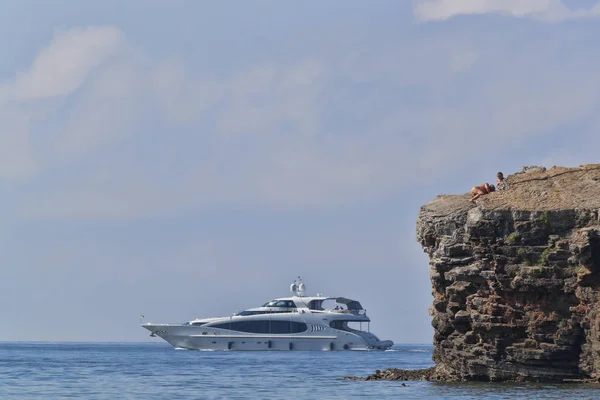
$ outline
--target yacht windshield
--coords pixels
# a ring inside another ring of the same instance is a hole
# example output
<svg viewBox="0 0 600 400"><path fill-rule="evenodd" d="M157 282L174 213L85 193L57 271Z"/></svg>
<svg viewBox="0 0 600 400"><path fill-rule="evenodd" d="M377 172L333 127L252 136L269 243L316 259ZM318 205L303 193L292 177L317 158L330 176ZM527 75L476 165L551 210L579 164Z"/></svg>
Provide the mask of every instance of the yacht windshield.
<svg viewBox="0 0 600 400"><path fill-rule="evenodd" d="M292 308L296 308L296 307L295 303L291 300L272 300L262 305L262 307L279 307Z"/></svg>

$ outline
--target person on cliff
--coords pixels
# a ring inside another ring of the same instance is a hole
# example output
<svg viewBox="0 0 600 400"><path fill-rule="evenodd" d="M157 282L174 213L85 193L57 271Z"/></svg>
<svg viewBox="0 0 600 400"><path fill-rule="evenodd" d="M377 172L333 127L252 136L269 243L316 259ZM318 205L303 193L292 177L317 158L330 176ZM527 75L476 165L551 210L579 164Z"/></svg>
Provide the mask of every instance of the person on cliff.
<svg viewBox="0 0 600 400"><path fill-rule="evenodd" d="M504 177L502 172L498 172L497 175L497 181L496 188L499 190L505 190L507 189L507 185L505 181L504 182Z"/></svg>
<svg viewBox="0 0 600 400"><path fill-rule="evenodd" d="M495 186L487 183L477 186L473 187L470 192L473 196L470 201L474 203L475 204L477 204L477 200L482 196L490 193L495 191Z"/></svg>

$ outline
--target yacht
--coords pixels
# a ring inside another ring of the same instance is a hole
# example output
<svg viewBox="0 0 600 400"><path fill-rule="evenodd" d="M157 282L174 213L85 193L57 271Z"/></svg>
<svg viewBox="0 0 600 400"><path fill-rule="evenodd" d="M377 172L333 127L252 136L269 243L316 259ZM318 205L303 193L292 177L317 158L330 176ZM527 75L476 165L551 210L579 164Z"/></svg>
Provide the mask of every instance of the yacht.
<svg viewBox="0 0 600 400"><path fill-rule="evenodd" d="M370 320L365 310L359 302L345 297L332 297L320 295L312 296L305 296L305 285L300 277L289 286L293 296L273 299L258 307L250 308L226 317L195 319L184 323L172 324L142 323L142 327L150 331L150 336L161 338L176 348L195 350L222 350L285 351L300 350L315 351L360 350L388 350L394 343L389 340L380 341L377 336L370 332Z"/></svg>

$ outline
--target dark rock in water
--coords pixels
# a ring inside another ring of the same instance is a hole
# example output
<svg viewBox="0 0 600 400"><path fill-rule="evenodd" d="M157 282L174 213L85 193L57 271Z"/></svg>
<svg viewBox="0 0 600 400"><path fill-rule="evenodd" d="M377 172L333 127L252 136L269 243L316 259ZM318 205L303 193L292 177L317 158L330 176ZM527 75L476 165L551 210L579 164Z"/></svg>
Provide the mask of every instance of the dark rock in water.
<svg viewBox="0 0 600 400"><path fill-rule="evenodd" d="M365 378L355 377L345 377L344 380L363 380L367 381L374 380L387 380L412 381L425 380L429 381L434 380L443 380L437 374L435 366L430 368L418 370L403 370L394 368L381 371L377 370L374 374Z"/></svg>
<svg viewBox="0 0 600 400"><path fill-rule="evenodd" d="M417 224L417 238L430 258L430 274L434 299L430 310L434 332L433 360L437 366L425 370L409 371L394 369L378 371L364 380L536 381L541 382L600 381L600 164L569 168L525 168L523 172L507 177L508 189L483 196L477 207L469 202L469 196L439 196L421 208Z"/></svg>

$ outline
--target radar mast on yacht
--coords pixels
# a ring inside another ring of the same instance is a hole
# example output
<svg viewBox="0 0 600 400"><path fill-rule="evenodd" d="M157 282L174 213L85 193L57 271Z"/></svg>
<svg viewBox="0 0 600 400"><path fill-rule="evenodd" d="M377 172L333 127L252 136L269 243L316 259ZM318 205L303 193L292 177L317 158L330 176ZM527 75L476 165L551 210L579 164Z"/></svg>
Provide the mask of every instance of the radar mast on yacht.
<svg viewBox="0 0 600 400"><path fill-rule="evenodd" d="M296 296L300 297L304 296L305 292L305 285L302 280L302 279L299 275L298 277L290 286L290 291L296 295Z"/></svg>

